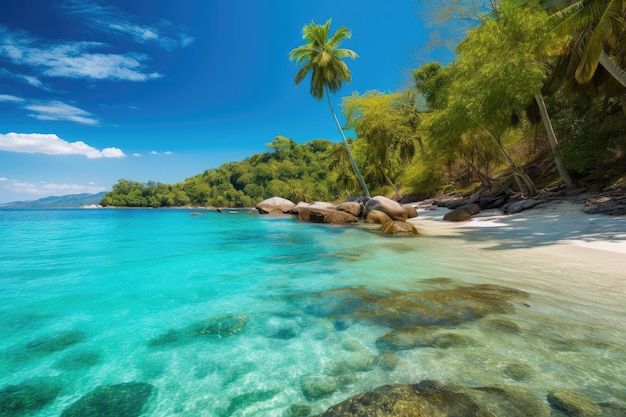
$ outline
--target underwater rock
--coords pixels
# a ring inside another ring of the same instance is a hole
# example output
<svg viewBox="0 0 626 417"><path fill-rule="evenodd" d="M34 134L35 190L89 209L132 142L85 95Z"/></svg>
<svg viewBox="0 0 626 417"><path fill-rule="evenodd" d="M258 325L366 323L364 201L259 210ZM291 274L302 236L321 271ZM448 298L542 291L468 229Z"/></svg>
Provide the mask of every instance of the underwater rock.
<svg viewBox="0 0 626 417"><path fill-rule="evenodd" d="M222 414L223 417L226 417L230 416L240 409L246 408L256 403L268 400L272 398L277 394L284 390L282 387L276 387L265 390L256 390L239 395L231 399L229 406Z"/></svg>
<svg viewBox="0 0 626 417"><path fill-rule="evenodd" d="M279 329L271 335L272 338L284 340L292 339L296 337L297 337L297 332L292 328L283 328Z"/></svg>
<svg viewBox="0 0 626 417"><path fill-rule="evenodd" d="M503 371L505 375L516 381L522 381L530 379L533 376L534 372L533 368L527 365L523 364L517 364L513 363L515 364L510 364L505 367Z"/></svg>
<svg viewBox="0 0 626 417"><path fill-rule="evenodd" d="M331 407L317 417L360 417L365 416L388 417L445 417L450 416L461 417L485 417L490 416L523 417L537 417L550 415L548 407L526 389L517 387L489 387L473 388L442 384L436 381L426 380L414 385L403 384L384 385L368 392L359 394Z"/></svg>
<svg viewBox="0 0 626 417"><path fill-rule="evenodd" d="M520 330L519 326L515 323L511 321L503 319L494 319L489 321L489 325L490 324L496 329L512 333L518 333Z"/></svg>
<svg viewBox="0 0 626 417"><path fill-rule="evenodd" d="M151 384L136 382L118 384L101 386L86 394L68 407L62 412L61 417L137 417L141 415L143 408L150 398L155 388Z"/></svg>
<svg viewBox="0 0 626 417"><path fill-rule="evenodd" d="M305 397L309 400L313 400L330 395L338 389L338 382L336 378L327 376L307 376L301 378L300 381L301 389Z"/></svg>
<svg viewBox="0 0 626 417"><path fill-rule="evenodd" d="M307 404L303 404L295 403L288 408L285 413L285 417L308 417L312 411L311 407Z"/></svg>
<svg viewBox="0 0 626 417"><path fill-rule="evenodd" d="M414 417L453 416L478 416L479 407L466 396L448 391L441 391L423 394L414 385L400 384L385 385L368 392L359 394L331 407L326 411L318 415L318 417L358 417L365 416L388 417Z"/></svg>
<svg viewBox="0 0 626 417"><path fill-rule="evenodd" d="M187 343L192 342L199 338L225 338L241 332L244 328L248 321L248 316L242 315L236 315L234 316L226 316L203 320L192 324L180 330L171 330L155 338L151 339L148 343L149 346L156 347L178 343Z"/></svg>
<svg viewBox="0 0 626 417"><path fill-rule="evenodd" d="M34 352L45 354L53 353L67 348L82 341L87 337L86 333L79 331L62 331L64 332L54 333L32 341L25 346L30 350Z"/></svg>
<svg viewBox="0 0 626 417"><path fill-rule="evenodd" d="M52 402L58 395L62 387L60 383L54 378L38 378L15 385L6 386L0 390L0 417L18 417L29 415L43 408Z"/></svg>
<svg viewBox="0 0 626 417"><path fill-rule="evenodd" d="M383 352L378 358L378 365L383 369L388 371L392 371L397 367L400 362L400 358L396 355L388 352Z"/></svg>
<svg viewBox="0 0 626 417"><path fill-rule="evenodd" d="M551 407L564 413L569 417L594 417L602 415L602 411L598 405L589 397L584 393L580 391L571 389L554 389L549 392L547 396L547 400Z"/></svg>
<svg viewBox="0 0 626 417"><path fill-rule="evenodd" d="M488 284L449 289L429 290L418 292L405 292L357 287L338 289L325 292L312 301L311 305L305 307L305 312L320 317L335 318L350 318L354 320L362 320L391 328L398 331L418 330L423 327L449 327L478 320L490 314L512 312L514 307L511 301L527 297L526 293L512 288Z"/></svg>
<svg viewBox="0 0 626 417"><path fill-rule="evenodd" d="M77 352L73 352L62 358L58 360L55 364L55 368L70 371L78 370L88 368L93 366L97 364L100 360L101 356L99 352L95 351L79 351Z"/></svg>

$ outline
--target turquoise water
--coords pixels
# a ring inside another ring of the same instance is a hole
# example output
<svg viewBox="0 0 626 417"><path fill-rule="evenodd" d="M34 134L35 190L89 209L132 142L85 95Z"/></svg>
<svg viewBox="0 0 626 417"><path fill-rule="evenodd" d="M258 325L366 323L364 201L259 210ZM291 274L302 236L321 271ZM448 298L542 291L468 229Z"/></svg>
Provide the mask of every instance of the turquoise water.
<svg viewBox="0 0 626 417"><path fill-rule="evenodd" d="M596 401L626 406L626 333L624 277L581 262L556 262L554 258L508 250L488 250L489 242L474 242L451 236L424 236L417 238L387 238L357 227L333 227L247 214L208 212L198 217L185 210L0 210L0 401L26 384L49 393L46 403L32 407L32 416L57 416L89 392L106 385L134 382L150 384L153 388L143 408L145 416L283 416L291 404L306 404L314 415L355 394L388 383L433 379L470 386L521 385L543 400L551 388L579 388ZM327 305L345 290L365 289L373 294L423 294L443 300L451 289L479 284L496 284L527 292L528 298L511 301L510 308L487 312L485 316L427 327L433 335L455 334L467 342L385 350L380 339L391 332L383 322L366 318L358 306L335 310ZM323 380L332 388L322 396L305 391L306 380Z"/></svg>

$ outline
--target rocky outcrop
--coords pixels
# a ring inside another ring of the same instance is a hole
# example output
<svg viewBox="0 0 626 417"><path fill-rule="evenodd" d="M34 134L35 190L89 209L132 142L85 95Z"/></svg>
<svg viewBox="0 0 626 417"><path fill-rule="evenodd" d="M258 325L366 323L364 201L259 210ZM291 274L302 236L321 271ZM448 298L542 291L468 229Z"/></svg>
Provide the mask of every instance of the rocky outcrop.
<svg viewBox="0 0 626 417"><path fill-rule="evenodd" d="M587 199L583 208L583 212L590 214L622 215L626 214L626 189L622 188L617 189L613 189L605 191Z"/></svg>
<svg viewBox="0 0 626 417"><path fill-rule="evenodd" d="M256 209L262 214L272 214L274 215L289 214L293 211L296 206L296 204L289 200L279 197L273 197L268 199L264 200L256 205Z"/></svg>
<svg viewBox="0 0 626 417"><path fill-rule="evenodd" d="M354 202L348 201L350 202L345 202L340 204L336 206L336 210L349 213L356 217L360 217L363 210L363 206L359 203L358 202Z"/></svg>
<svg viewBox="0 0 626 417"><path fill-rule="evenodd" d="M381 224L381 225L392 221L392 219L385 213L381 211L377 210L371 210L367 215L366 220L365 218L365 223L370 224Z"/></svg>
<svg viewBox="0 0 626 417"><path fill-rule="evenodd" d="M359 219L351 214L346 212L338 211L333 209L329 209L305 207L301 207L297 209L298 215L298 219L317 223L338 224L358 223Z"/></svg>
<svg viewBox="0 0 626 417"><path fill-rule="evenodd" d="M381 211L388 215L392 220L396 220L405 221L408 219L408 213L406 209L400 204L392 200L382 196L376 196L371 199L365 204L365 211L364 213L366 217L372 210L376 210Z"/></svg>

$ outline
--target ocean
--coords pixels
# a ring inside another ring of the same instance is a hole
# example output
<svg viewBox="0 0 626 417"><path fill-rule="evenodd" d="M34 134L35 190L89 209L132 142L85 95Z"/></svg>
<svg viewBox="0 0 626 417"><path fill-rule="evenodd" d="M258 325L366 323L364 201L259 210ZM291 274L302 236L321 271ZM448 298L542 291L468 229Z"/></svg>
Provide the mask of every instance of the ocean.
<svg viewBox="0 0 626 417"><path fill-rule="evenodd" d="M69 210L0 210L0 416L169 416L276 416L317 414L354 395L387 384L433 380L470 387L519 387L547 406L547 394L554 389L577 390L597 403L626 408L626 296L622 285L603 284L623 281L623 277L597 266L533 253L527 249L494 247L497 242L473 241L462 236L385 237L359 226L327 226L251 214L244 211L192 214L190 210L129 209Z"/></svg>

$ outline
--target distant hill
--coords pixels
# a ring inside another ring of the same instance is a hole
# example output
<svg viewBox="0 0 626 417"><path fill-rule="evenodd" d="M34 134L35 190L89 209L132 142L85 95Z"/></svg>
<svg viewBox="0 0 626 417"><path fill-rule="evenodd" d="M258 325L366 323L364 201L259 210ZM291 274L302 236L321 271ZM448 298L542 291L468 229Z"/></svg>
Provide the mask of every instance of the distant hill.
<svg viewBox="0 0 626 417"><path fill-rule="evenodd" d="M33 209L56 208L79 208L84 205L88 205L99 204L99 203L105 194L105 192L94 194L90 194L86 193L61 196L53 196L42 198L38 200L28 201L22 201L0 204L0 209L4 208L21 209Z"/></svg>

